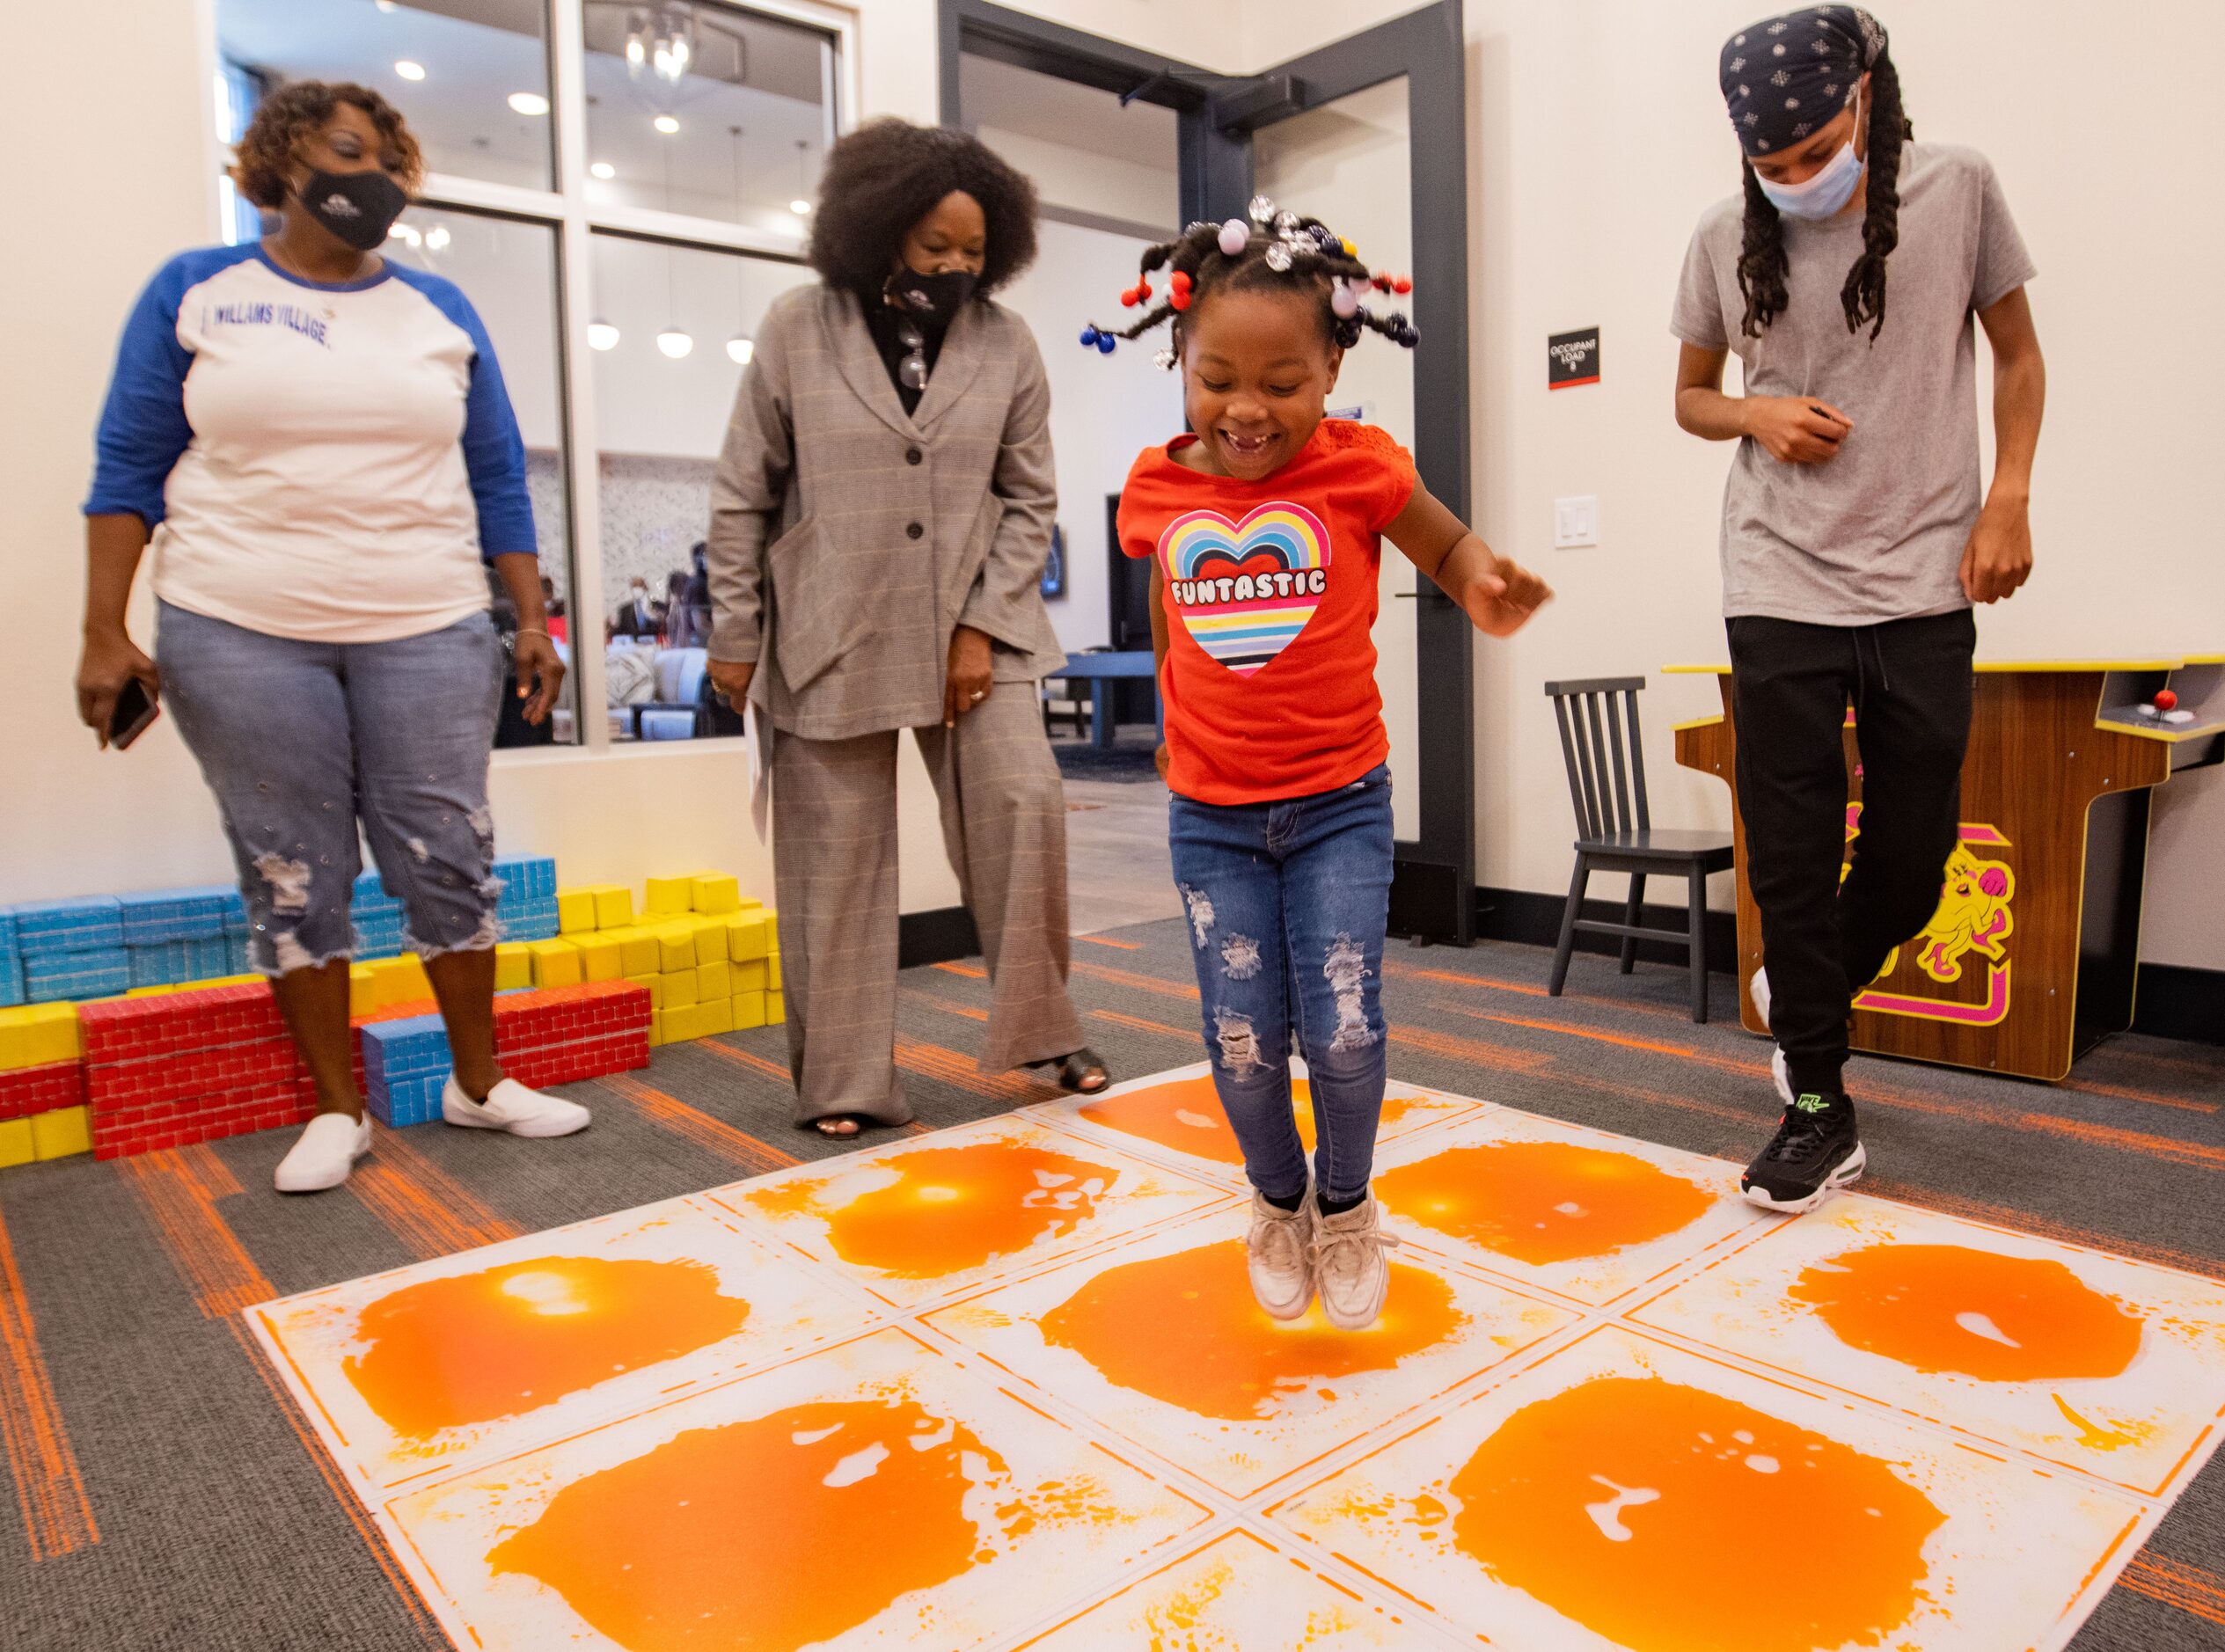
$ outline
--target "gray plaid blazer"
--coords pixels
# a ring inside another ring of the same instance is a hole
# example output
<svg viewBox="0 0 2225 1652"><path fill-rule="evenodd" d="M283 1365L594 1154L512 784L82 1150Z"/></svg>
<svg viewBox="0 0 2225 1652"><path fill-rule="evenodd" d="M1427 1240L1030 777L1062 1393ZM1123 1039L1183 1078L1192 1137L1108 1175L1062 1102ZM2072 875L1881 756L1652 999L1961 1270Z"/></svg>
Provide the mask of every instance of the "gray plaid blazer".
<svg viewBox="0 0 2225 1652"><path fill-rule="evenodd" d="M714 619L712 659L759 662L750 693L784 732L827 741L940 722L951 634L961 623L984 632L995 642L997 679L1031 682L1065 662L1039 592L1056 508L1047 382L1035 340L1018 316L986 300L969 304L950 325L916 415L907 417L854 296L819 284L783 294L768 311L741 384L712 488L707 555Z"/></svg>

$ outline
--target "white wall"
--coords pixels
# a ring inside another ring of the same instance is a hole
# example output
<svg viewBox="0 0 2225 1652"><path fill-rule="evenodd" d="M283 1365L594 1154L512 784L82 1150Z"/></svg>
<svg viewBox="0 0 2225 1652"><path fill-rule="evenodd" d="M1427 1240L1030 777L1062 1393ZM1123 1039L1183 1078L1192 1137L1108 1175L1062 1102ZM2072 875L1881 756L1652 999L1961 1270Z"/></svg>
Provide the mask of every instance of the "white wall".
<svg viewBox="0 0 2225 1652"><path fill-rule="evenodd" d="M1552 676L1621 674L1724 657L1715 541L1728 449L1684 436L1671 417L1675 347L1665 321L1680 258L1698 214L1737 186L1736 157L1713 81L1719 40L1765 9L1753 1L1468 0L1475 524L1498 547L1548 574L1561 600L1511 644L1478 643L1479 877L1491 884L1555 893L1566 887L1569 823L1558 744L1539 685ZM1974 144L1991 156L2039 270L2030 292L2049 368L2049 410L2034 479L2035 579L2016 599L1980 615L1981 657L2035 659L2225 650L2225 559L2217 555L2215 466L2207 453L2210 389L2225 371L2225 331L2204 321L2221 247L2215 216L2157 156L2200 151L2208 140L2207 107L2151 95L2152 39L2168 34L2176 61L2205 63L2225 51L2225 10L2199 0L2156 0L2136 33L2097 32L2076 0L2031 0L2016 9L1968 0L1880 5L1920 138ZM2143 950L2152 961L2225 969L2225 776L2183 775L2158 794ZM1666 677L1647 692L1648 759L1658 815L1684 825L1728 822L1727 790L1674 767L1670 724L1716 709L1713 680ZM1398 0L1248 0L1243 64L1260 68L1412 8ZM1599 386L1548 393L1542 357L1548 333L1600 324L1606 376ZM1600 497L1601 547L1577 552L1551 549L1551 500L1585 492ZM2138 121L2066 118L2066 98L2089 108L2140 107Z"/></svg>

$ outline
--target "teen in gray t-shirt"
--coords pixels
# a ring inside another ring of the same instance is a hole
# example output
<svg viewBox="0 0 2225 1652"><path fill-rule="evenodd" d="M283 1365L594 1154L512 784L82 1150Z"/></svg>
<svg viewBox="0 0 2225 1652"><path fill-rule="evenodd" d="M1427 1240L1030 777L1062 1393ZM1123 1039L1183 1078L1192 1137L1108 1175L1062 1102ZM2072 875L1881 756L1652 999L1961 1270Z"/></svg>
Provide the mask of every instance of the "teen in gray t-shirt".
<svg viewBox="0 0 2225 1652"><path fill-rule="evenodd" d="M2032 566L2026 501L2044 396L2044 369L2023 288L2032 269L1987 162L1970 150L1914 144L1883 26L1857 6L1827 4L1764 19L1732 34L1719 54L1719 84L1741 151L1742 196L1709 209L1693 238L1675 306L1678 424L1696 435L1738 442L1724 494L1721 541L1745 879L1759 916L1764 960L1747 983L1754 1013L1779 1043L1772 1068L1784 1107L1775 1136L1741 1178L1746 1198L1775 1210L1804 1211L1861 1175L1867 1160L1843 1080L1851 1003L1931 917L1959 830L1959 783L1972 713L1973 605L2009 596ZM1980 494L1972 314L1994 349L1996 458L1991 489ZM1850 706L1862 766L1863 815L1848 861L1843 741ZM1746 368L1743 395L1723 392L1723 369L1734 348Z"/></svg>
<svg viewBox="0 0 2225 1652"><path fill-rule="evenodd" d="M1755 438L1742 439L1726 483L1721 537L1724 611L1843 626L1943 613L1968 606L1959 565L1981 505L1972 316L2028 281L2035 272L1989 162L1966 147L1908 143L1901 149L1898 245L1889 258L1890 318L1873 340L1868 325L1850 333L1841 303L1841 281L1863 249L1864 217L1858 212L1813 223L1786 216L1781 230L1790 268L1786 308L1758 339L1740 333L1746 305L1738 281L1745 202L1734 195L1708 210L1689 244L1672 313L1672 332L1687 345L1739 355L1746 397L1809 397L1846 415L1853 427L1827 463L1788 464L1773 457Z"/></svg>

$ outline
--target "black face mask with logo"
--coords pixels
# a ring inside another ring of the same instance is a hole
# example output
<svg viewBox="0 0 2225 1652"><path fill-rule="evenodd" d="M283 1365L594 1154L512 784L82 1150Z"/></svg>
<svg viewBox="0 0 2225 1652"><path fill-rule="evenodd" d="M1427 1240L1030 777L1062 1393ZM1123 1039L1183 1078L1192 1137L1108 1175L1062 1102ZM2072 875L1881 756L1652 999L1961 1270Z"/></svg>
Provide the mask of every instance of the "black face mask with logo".
<svg viewBox="0 0 2225 1652"><path fill-rule="evenodd" d="M939 328L947 326L973 296L979 278L974 272L961 269L925 274L905 267L891 274L883 287L887 297L924 325Z"/></svg>
<svg viewBox="0 0 2225 1652"><path fill-rule="evenodd" d="M343 173L312 172L298 191L300 200L311 216L340 240L362 252L378 248L409 201L405 190L382 169Z"/></svg>

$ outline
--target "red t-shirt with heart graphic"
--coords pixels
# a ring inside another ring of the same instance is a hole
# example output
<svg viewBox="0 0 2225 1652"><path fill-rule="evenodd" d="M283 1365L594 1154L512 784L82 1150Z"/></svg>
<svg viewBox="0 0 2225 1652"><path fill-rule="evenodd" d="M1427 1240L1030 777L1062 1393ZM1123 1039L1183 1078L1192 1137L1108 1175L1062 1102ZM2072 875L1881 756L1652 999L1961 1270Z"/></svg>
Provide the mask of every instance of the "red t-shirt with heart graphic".
<svg viewBox="0 0 2225 1652"><path fill-rule="evenodd" d="M1388 757L1371 630L1377 614L1381 532L1404 508L1417 481L1410 455L1381 429L1353 421L1325 419L1294 459L1260 481L1240 481L1189 470L1171 456L1197 439L1189 434L1140 454L1123 487L1116 523L1122 551L1131 558L1157 557L1170 644L1161 681L1172 790L1194 800L1223 805L1250 804L1322 793L1355 781Z"/></svg>

